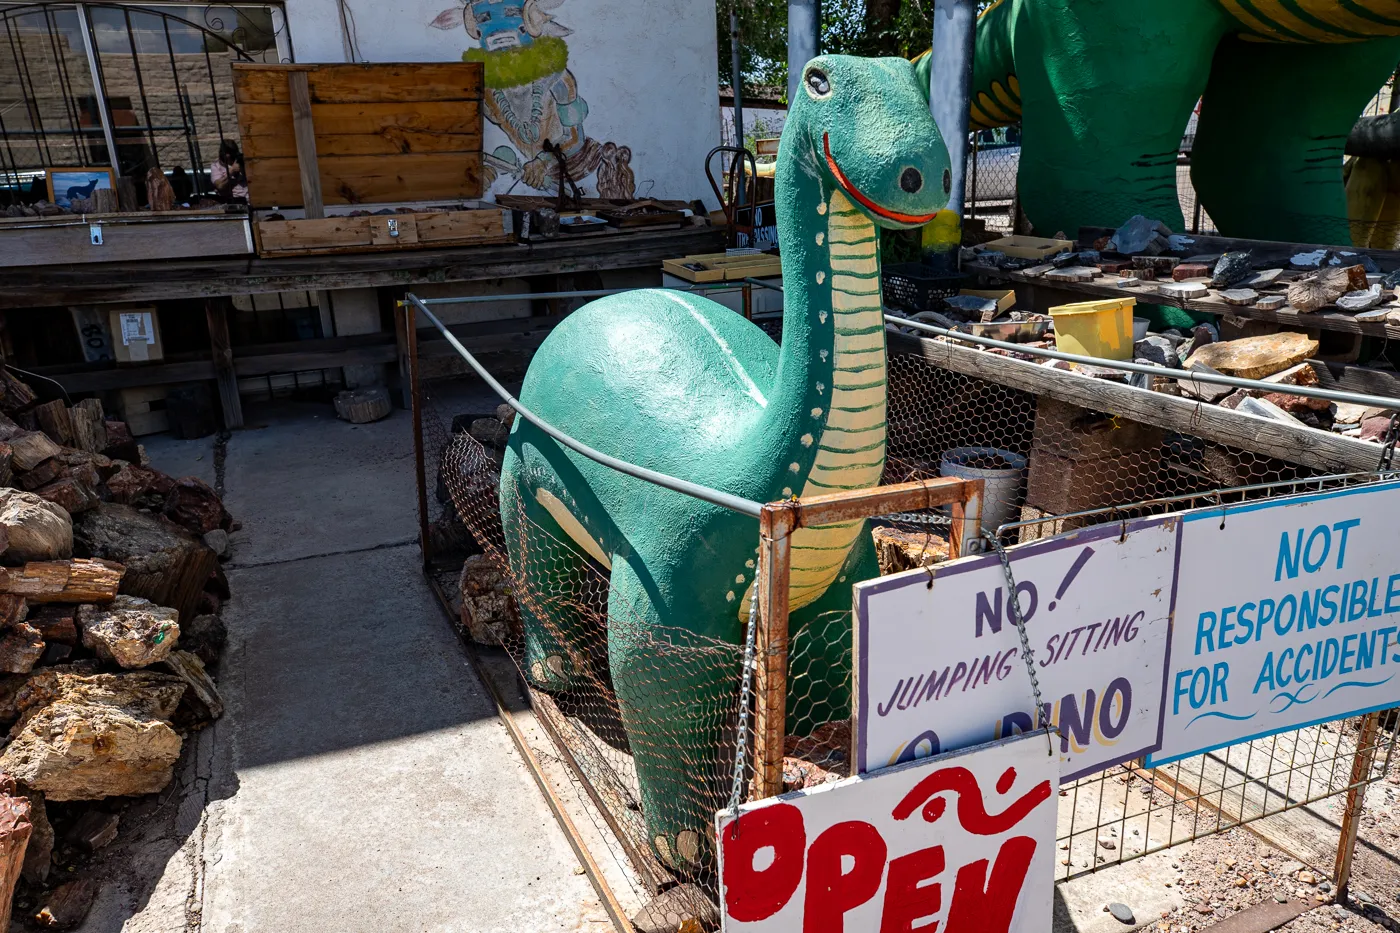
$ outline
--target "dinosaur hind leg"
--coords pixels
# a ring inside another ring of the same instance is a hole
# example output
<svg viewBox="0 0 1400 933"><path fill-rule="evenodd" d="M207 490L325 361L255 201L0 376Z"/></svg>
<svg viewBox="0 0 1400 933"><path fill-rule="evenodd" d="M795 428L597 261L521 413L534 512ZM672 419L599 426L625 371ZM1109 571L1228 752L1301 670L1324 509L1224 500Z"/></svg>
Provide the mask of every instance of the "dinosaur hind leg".
<svg viewBox="0 0 1400 933"><path fill-rule="evenodd" d="M609 598L608 639L612 678L640 786L641 806L648 838L657 856L672 870L692 877L712 863L713 814L726 802L733 757L733 732L728 726L735 708L740 667L737 647L694 633L711 627L694 606L664 609L646 571L647 563L635 555L614 565Z"/></svg>
<svg viewBox="0 0 1400 933"><path fill-rule="evenodd" d="M603 654L602 610L605 578L553 512L559 512L568 522L572 517L560 511L562 503L550 493L530 489L513 451L507 450L500 489L501 514L524 634L524 670L532 685L547 690L570 690L591 679Z"/></svg>
<svg viewBox="0 0 1400 933"><path fill-rule="evenodd" d="M1017 18L1015 56L1023 109L1023 145L1019 167L1021 203L1038 233L1048 235L1060 229L1073 237L1081 225L1117 226L1133 214L1146 214L1180 231L1182 220L1176 185L1177 154L1186 123L1204 85L1215 43L1229 25L1221 9L1209 0L1134 0L1130 2L1082 2L1078 0L1044 0L1022 4Z"/></svg>
<svg viewBox="0 0 1400 933"><path fill-rule="evenodd" d="M1347 244L1351 242L1342 169L1344 141L1361 111L1400 60L1400 39L1379 39L1361 43L1311 46L1260 44L1229 38L1219 44L1203 99L1192 155L1192 180L1204 207L1222 233L1229 236L1300 242Z"/></svg>

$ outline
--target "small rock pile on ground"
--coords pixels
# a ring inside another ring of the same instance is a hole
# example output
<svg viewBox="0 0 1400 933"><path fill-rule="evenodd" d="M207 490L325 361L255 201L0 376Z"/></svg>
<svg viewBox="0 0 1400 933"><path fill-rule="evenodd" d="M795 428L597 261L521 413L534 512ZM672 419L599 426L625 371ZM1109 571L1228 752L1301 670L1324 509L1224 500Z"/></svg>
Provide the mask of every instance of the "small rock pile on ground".
<svg viewBox="0 0 1400 933"><path fill-rule="evenodd" d="M98 401L38 403L30 388L0 367L0 731L0 806L0 929L9 929L9 913L38 929L65 929L81 923L101 884L83 873L86 858L116 837L128 798L160 792L170 783L186 734L222 715L222 702L207 668L216 662L225 638L218 612L230 594L220 563L236 525L213 489L196 478L175 479L151 468L123 422L105 419Z"/></svg>

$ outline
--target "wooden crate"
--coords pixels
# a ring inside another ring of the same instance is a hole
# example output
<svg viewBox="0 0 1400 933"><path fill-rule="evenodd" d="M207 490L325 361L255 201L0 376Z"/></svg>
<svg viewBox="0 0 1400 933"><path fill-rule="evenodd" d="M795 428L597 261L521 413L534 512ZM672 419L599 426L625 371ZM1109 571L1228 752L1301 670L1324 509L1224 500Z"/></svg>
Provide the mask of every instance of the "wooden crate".
<svg viewBox="0 0 1400 933"><path fill-rule="evenodd" d="M166 403L168 388L164 386L148 386L119 390L117 410L122 420L126 422L133 436L140 436L164 432L169 429L168 414L166 410Z"/></svg>
<svg viewBox="0 0 1400 933"><path fill-rule="evenodd" d="M446 211L419 211L386 215L280 220L258 220L254 225L258 254L263 257L437 248L513 242L510 213L498 208Z"/></svg>
<svg viewBox="0 0 1400 933"><path fill-rule="evenodd" d="M265 206L340 204L481 197L482 191L482 104L483 66L479 63L436 63L273 65L234 63L233 72L239 124L252 204Z"/></svg>
<svg viewBox="0 0 1400 933"><path fill-rule="evenodd" d="M254 252L249 216L217 210L125 213L82 215L67 214L50 217L0 218L0 268L201 257L248 255ZM100 243L94 235L94 226L100 234Z"/></svg>
<svg viewBox="0 0 1400 933"><path fill-rule="evenodd" d="M664 271L690 282L699 284L726 281L738 281L750 277L780 276L782 271L780 257L766 254L755 254L732 256L722 253L685 256L678 259L663 260ZM700 269L688 268L699 265Z"/></svg>

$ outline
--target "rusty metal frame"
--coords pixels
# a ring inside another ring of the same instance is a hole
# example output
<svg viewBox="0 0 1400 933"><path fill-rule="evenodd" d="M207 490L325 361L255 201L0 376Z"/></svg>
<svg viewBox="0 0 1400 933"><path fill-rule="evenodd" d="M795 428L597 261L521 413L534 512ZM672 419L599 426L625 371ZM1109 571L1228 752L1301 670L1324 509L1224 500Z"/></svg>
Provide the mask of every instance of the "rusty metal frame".
<svg viewBox="0 0 1400 933"><path fill-rule="evenodd" d="M750 796L756 800L783 793L782 769L786 728L789 632L789 596L792 534L798 530L844 521L951 506L950 554L955 557L964 556L979 533L983 500L983 481L945 477L876 488L786 500L764 505L760 517L759 617L755 676L754 771Z"/></svg>

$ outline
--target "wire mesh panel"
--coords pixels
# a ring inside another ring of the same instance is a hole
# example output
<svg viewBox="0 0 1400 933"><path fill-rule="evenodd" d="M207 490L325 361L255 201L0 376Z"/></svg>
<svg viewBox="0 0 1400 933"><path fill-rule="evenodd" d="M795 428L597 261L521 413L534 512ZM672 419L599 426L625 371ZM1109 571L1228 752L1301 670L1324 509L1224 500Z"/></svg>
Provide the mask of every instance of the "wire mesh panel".
<svg viewBox="0 0 1400 933"><path fill-rule="evenodd" d="M529 686L534 706L605 823L642 899L677 885L711 912L716 889L711 825L715 811L729 804L737 754L754 749L757 735L749 728L739 742L744 642L701 637L685 630L642 621L641 614L611 591L608 563L524 496L507 495L504 523L498 477L512 412L491 413L495 397L468 399L445 383L424 385L422 406L431 506L428 547L447 589L459 594L462 623L479 641L499 640ZM1254 499L1375 480L1376 475L1321 476L1298 464L951 371L920 354L890 353L887 484L945 476L984 480L983 528L1009 546L1104 522L1222 502ZM1061 792L1056 873L1061 881L1342 793L1385 776L1394 749L1394 720L1373 714L1249 741L1151 770L1132 762L1064 785ZM852 612L833 601L794 609L789 628L782 790L810 787L851 774ZM944 508L877 516L867 524L880 574L947 561L955 553L952 517ZM740 768L740 787L752 776L751 759ZM832 590L848 593L852 580L841 578Z"/></svg>

